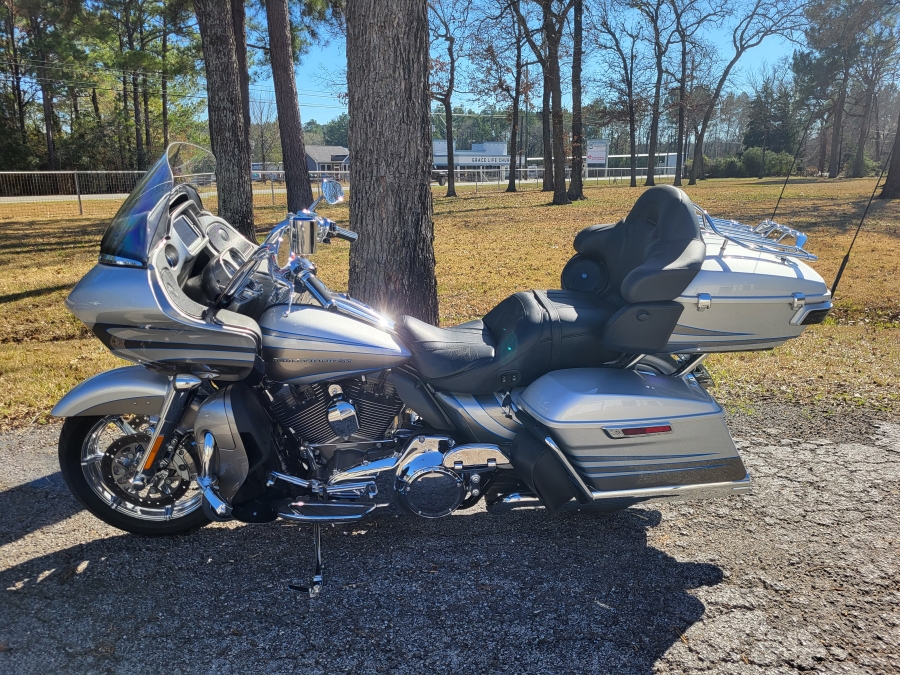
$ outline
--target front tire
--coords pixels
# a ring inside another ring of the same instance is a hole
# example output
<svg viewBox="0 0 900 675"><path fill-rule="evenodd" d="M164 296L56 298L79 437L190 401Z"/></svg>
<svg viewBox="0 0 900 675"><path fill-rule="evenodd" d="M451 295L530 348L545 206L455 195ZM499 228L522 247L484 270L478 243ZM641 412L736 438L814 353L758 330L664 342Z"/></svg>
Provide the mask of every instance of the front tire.
<svg viewBox="0 0 900 675"><path fill-rule="evenodd" d="M170 476L159 476L158 487L151 487L140 493L130 490L128 464L137 447L149 440L146 430L141 427L142 420L128 419L124 416L76 417L66 419L59 439L59 459L62 476L71 492L90 513L112 526L134 534L147 535L172 535L186 533L210 522L203 511L201 497L195 481L196 467L189 445L190 436L179 447L171 463Z"/></svg>

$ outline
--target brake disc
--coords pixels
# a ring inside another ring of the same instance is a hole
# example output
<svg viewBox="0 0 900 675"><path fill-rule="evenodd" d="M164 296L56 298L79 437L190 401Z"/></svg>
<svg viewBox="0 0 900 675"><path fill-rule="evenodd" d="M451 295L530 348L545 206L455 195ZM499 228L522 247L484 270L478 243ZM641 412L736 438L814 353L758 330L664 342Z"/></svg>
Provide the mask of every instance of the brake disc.
<svg viewBox="0 0 900 675"><path fill-rule="evenodd" d="M149 434L140 433L121 437L109 445L101 461L101 473L106 487L118 497L134 505L146 507L163 507L175 504L189 489L191 482L191 476L197 473L195 464L189 453L183 446L179 446L168 461L160 461L160 467L150 478L145 488L136 491L130 484L136 473L135 463L152 440Z"/></svg>

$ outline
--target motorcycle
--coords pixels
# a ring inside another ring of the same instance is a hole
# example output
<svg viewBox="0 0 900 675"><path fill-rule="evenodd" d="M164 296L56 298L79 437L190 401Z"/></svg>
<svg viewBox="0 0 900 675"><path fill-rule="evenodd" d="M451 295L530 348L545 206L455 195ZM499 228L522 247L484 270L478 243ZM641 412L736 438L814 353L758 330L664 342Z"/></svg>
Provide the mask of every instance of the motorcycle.
<svg viewBox="0 0 900 675"><path fill-rule="evenodd" d="M258 246L204 207L200 192L211 192L212 155L194 145L170 146L125 202L102 238L98 262L67 296L67 306L115 355L138 364L104 372L74 387L52 411L64 420L58 449L62 475L71 491L95 517L130 533L161 535L186 532L212 521L270 522L278 518L313 525L315 561L311 595L322 587L321 525L357 521L386 505L432 520L484 503L496 515L518 508L617 509L646 500L736 495L750 491L750 479L726 426L723 410L706 390L711 380L701 361L710 353L774 348L824 319L833 305L822 278L805 263L816 258L803 248L806 235L768 220L755 227L712 217L672 185L647 189L619 223L586 227L574 240L575 253L561 272L561 289L521 291L503 300L482 319L443 329L406 316L394 320L346 294L332 292L320 281L310 256L334 238L354 242L358 236L315 211L344 199L342 185L326 179L311 209L286 217Z"/></svg>

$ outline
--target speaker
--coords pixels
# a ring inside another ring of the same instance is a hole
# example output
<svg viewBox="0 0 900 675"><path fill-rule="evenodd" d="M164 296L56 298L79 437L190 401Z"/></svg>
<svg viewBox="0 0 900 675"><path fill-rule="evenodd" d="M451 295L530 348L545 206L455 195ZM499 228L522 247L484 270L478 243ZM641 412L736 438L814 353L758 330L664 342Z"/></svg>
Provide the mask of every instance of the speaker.
<svg viewBox="0 0 900 675"><path fill-rule="evenodd" d="M563 289L567 290L598 293L604 289L608 279L608 273L605 263L598 258L578 253L566 263L561 275L561 284Z"/></svg>

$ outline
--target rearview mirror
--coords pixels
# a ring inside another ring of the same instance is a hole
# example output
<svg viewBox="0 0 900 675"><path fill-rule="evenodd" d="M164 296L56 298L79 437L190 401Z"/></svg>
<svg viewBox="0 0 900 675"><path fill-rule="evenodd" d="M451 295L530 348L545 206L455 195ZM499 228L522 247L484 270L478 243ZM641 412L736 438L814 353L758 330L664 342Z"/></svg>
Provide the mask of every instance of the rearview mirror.
<svg viewBox="0 0 900 675"><path fill-rule="evenodd" d="M322 180L321 188L324 199L330 204L335 204L344 200L344 191L340 182L326 178Z"/></svg>

